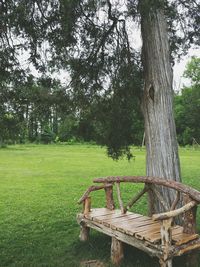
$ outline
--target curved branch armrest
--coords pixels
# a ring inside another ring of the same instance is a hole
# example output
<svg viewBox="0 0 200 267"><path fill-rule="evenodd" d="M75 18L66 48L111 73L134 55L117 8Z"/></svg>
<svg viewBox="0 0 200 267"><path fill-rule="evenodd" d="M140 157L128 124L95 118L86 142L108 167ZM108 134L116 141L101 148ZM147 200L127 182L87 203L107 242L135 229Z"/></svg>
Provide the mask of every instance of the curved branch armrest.
<svg viewBox="0 0 200 267"><path fill-rule="evenodd" d="M152 217L152 219L156 221L159 220L164 220L172 218L177 216L183 213L184 213L192 208L198 204L196 201L192 201L182 207L178 209L173 210L171 211L158 214L154 214Z"/></svg>
<svg viewBox="0 0 200 267"><path fill-rule="evenodd" d="M99 190L111 187L114 185L110 183L107 184L106 184L99 186L91 186L89 187L78 201L78 204L80 204L89 196L90 192Z"/></svg>
<svg viewBox="0 0 200 267"><path fill-rule="evenodd" d="M123 182L140 183L151 184L155 185L164 186L179 191L188 195L194 200L200 203L200 192L193 188L179 182L177 182L173 180L163 178L147 176L108 176L110 177L95 178L93 181L93 182L98 183L108 183Z"/></svg>

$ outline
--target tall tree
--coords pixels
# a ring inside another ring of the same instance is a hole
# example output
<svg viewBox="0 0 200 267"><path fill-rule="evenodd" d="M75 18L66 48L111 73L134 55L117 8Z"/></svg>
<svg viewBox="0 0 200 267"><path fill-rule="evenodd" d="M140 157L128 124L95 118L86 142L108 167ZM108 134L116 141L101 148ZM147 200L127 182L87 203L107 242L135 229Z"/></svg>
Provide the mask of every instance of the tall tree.
<svg viewBox="0 0 200 267"><path fill-rule="evenodd" d="M142 100L142 105L145 123L145 137L147 152L147 165L146 172L148 176L156 176L180 181L180 166L178 152L178 147L176 137L176 132L173 114L173 108L172 101L173 97L172 80L172 67L170 63L170 51L167 28L166 18L164 12L164 3L157 1L150 1L140 0L141 28L143 42L142 53L142 57L144 73L144 88ZM158 212L161 208L159 201L154 194L150 192L149 194L150 198L150 213ZM164 189L159 189L168 206L170 207L174 198L174 192Z"/></svg>

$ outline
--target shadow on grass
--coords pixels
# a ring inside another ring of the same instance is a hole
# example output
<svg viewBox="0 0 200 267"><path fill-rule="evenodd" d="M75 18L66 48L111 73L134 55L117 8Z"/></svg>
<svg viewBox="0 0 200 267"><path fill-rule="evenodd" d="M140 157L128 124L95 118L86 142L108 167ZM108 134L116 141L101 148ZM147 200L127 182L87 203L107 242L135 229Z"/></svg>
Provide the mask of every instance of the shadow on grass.
<svg viewBox="0 0 200 267"><path fill-rule="evenodd" d="M79 262L83 261L92 260L98 260L105 263L105 267L111 267L113 266L110 260L110 256L111 238L105 235L98 233L93 232L90 236L90 240L86 242L82 242L78 241L74 244L74 254ZM124 259L120 267L160 267L159 262L157 258L151 258L148 254L141 251L131 246L125 244L124 249ZM184 256L174 258L173 263L173 267L186 267L186 260ZM199 258L199 262L198 266L193 267L200 267L200 256ZM80 266L78 263L76 266Z"/></svg>

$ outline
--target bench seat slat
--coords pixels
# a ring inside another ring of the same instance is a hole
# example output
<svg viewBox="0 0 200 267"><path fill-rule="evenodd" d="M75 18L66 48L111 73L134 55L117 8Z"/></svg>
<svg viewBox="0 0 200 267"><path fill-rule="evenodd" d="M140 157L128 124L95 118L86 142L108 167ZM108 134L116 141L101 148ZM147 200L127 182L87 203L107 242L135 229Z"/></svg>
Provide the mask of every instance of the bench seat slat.
<svg viewBox="0 0 200 267"><path fill-rule="evenodd" d="M161 240L161 236L160 231L156 233L150 233L152 232L146 233L145 234L144 238L149 241L153 243L156 243L160 241ZM177 234L182 233L183 231L183 227L179 226L173 226L172 229L172 240L174 240L174 235Z"/></svg>
<svg viewBox="0 0 200 267"><path fill-rule="evenodd" d="M160 225L154 222L149 220L147 221L142 221L135 219L135 222L128 220L130 221L121 221L123 222L118 221L114 222L110 222L111 228L120 229L122 228L126 230L126 229L130 231L134 234L136 230L137 230L141 227L143 226L144 227L147 225L152 227L152 226L156 225Z"/></svg>
<svg viewBox="0 0 200 267"><path fill-rule="evenodd" d="M125 215L121 218L120 219L116 218L114 218L106 220L107 223L112 224L125 224L126 222L130 225L132 224L136 224L140 222L140 224L142 220L143 222L143 219L141 215L137 215L133 214L132 216L130 215L126 216L128 215Z"/></svg>
<svg viewBox="0 0 200 267"><path fill-rule="evenodd" d="M141 216L133 214L131 215L126 215L122 217L118 218L107 219L103 221L103 223L105 226L109 226L113 225L118 222L120 221L120 223L123 223L132 221L132 219L140 217Z"/></svg>
<svg viewBox="0 0 200 267"><path fill-rule="evenodd" d="M142 217L142 215L138 214L121 214L123 215L119 216L120 218L120 222L123 218L123 220L128 220L129 221L130 220L131 222L132 219ZM109 222L109 221L113 221L116 220L117 217L113 216L107 216L105 220Z"/></svg>
<svg viewBox="0 0 200 267"><path fill-rule="evenodd" d="M86 218L91 219L98 216L105 216L109 214L116 214L117 212L117 214L121 211L117 210L110 210L106 208L98 208L94 209L91 209L91 213L90 211L87 215L85 215Z"/></svg>
<svg viewBox="0 0 200 267"><path fill-rule="evenodd" d="M142 240L146 240L154 244L160 242L161 238L160 229L160 223L152 220L150 217L144 216L130 212L125 213L127 214L122 214L120 210L110 210L106 208L98 208L90 210L92 211L89 214L85 215L86 218L102 224L114 230L117 230L121 232L135 237ZM192 235L183 233L183 227L179 226L172 226L172 240L175 244L180 245L186 243L199 237L199 234Z"/></svg>
<svg viewBox="0 0 200 267"><path fill-rule="evenodd" d="M138 218L134 218L126 220L124 219L123 221L117 220L110 220L109 222L111 226L112 228L112 226L116 228L117 230L120 226L121 229L121 227L126 228L133 229L137 228L136 229L140 226L148 224L155 224L155 222L153 222L153 221L149 219L145 219L141 217L136 217Z"/></svg>
<svg viewBox="0 0 200 267"><path fill-rule="evenodd" d="M189 241L197 239L199 236L200 235L196 234L190 235L186 233L182 233L180 234L174 235L173 240L177 242L174 244L179 245L181 245L189 242Z"/></svg>
<svg viewBox="0 0 200 267"><path fill-rule="evenodd" d="M97 216L92 217L92 220L97 221L95 222L103 223L111 219L115 219L120 220L124 218L125 216L121 214L117 214L114 213L105 215Z"/></svg>

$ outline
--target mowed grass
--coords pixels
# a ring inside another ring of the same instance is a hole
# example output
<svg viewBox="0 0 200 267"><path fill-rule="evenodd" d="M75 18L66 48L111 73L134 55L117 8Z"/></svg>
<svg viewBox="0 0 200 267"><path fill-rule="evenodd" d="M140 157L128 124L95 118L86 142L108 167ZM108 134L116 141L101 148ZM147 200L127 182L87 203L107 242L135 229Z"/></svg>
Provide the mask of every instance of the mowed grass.
<svg viewBox="0 0 200 267"><path fill-rule="evenodd" d="M145 152L134 147L135 160L128 161L124 159L116 162L106 156L106 150L97 146L81 145L17 145L0 150L0 267L19 267L34 266L39 267L46 266L50 267L79 266L81 261L96 259L104 261L110 266L110 238L102 234L92 231L90 240L84 244L79 241L79 227L76 221L76 215L81 209L77 202L81 195L92 182L92 178L113 175L145 175ZM199 190L200 186L199 174L200 170L200 151L182 149L180 152L183 181ZM122 266L158 266L158 261L150 258L145 254L131 247L127 246L125 250L125 260ZM123 198L125 202L136 192L140 189L142 185L123 185ZM104 191L92 193L92 205L96 207L105 205ZM147 208L144 197L133 210L145 214ZM198 228L200 231L200 217L198 212Z"/></svg>

